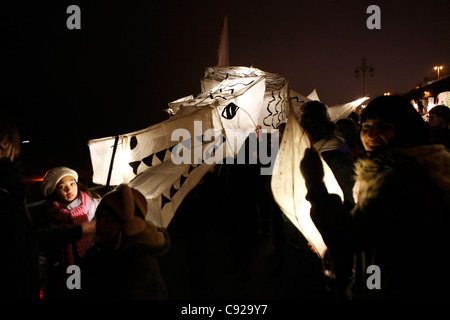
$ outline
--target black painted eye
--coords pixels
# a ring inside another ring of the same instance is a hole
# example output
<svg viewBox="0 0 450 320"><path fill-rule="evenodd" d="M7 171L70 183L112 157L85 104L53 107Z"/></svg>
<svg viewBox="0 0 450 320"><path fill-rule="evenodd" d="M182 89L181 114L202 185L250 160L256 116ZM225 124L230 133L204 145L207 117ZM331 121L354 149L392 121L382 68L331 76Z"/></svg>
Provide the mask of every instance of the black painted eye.
<svg viewBox="0 0 450 320"><path fill-rule="evenodd" d="M138 142L137 143L137 139L136 136L133 136L130 140L130 147L132 151L135 147L136 147Z"/></svg>
<svg viewBox="0 0 450 320"><path fill-rule="evenodd" d="M222 112L222 117L229 120L233 118L236 114L239 107L232 102L225 106Z"/></svg>

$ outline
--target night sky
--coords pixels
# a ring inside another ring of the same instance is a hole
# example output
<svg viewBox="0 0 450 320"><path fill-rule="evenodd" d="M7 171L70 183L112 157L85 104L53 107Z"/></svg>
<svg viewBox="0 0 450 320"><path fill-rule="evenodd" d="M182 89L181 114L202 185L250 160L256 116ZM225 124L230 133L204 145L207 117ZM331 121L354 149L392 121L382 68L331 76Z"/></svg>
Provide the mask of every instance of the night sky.
<svg viewBox="0 0 450 320"><path fill-rule="evenodd" d="M367 78L368 95L374 97L388 91L404 93L412 89L426 77L436 77L433 67L440 64L450 68L450 4L449 0L437 1L233 1L75 1L35 1L30 3L17 1L12 4L2 5L1 19L2 45L1 53L2 95L2 106L17 116L23 139L51 142L75 141L86 145L87 140L139 130L169 118L162 110L167 108L167 103L190 94L197 95L200 91L200 80L206 67L215 65L216 51L224 13L228 12L230 64L234 66L253 66L268 72L280 74L289 80L290 88L304 95L316 89L321 100L329 106L348 102L363 96L363 77L355 78L354 71L364 56L375 71L375 76ZM81 30L69 30L66 26L67 8L72 3L81 8ZM381 8L381 30L369 30L365 23L370 16L365 10L373 3Z"/></svg>

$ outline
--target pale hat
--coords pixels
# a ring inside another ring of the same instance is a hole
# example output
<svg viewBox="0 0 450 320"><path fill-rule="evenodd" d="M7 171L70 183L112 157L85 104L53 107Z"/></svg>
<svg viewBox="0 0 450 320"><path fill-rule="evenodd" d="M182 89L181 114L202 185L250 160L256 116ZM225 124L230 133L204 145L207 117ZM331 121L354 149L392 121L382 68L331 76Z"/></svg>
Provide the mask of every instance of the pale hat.
<svg viewBox="0 0 450 320"><path fill-rule="evenodd" d="M62 178L66 176L72 176L78 183L78 175L76 171L67 167L60 166L62 167L56 167L47 171L41 185L41 190L44 196L47 197L51 195L54 191L57 185Z"/></svg>

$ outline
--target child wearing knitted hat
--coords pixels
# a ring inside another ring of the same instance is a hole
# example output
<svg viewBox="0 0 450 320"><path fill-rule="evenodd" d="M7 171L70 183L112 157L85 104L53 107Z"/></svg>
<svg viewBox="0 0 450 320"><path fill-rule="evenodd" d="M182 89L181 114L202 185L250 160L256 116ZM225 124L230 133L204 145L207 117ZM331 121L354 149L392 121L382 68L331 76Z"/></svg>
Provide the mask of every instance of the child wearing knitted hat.
<svg viewBox="0 0 450 320"><path fill-rule="evenodd" d="M95 230L95 222L94 218L96 209L100 201L100 196L96 193L92 192L86 187L78 182L78 174L75 170L63 166L53 168L46 173L41 185L41 189L48 202L50 215L52 219L56 221L60 228L71 229L70 233L53 240L60 244L60 261L64 266L75 264L83 257L87 249L92 245L93 237ZM73 226L73 228L68 228L68 225Z"/></svg>

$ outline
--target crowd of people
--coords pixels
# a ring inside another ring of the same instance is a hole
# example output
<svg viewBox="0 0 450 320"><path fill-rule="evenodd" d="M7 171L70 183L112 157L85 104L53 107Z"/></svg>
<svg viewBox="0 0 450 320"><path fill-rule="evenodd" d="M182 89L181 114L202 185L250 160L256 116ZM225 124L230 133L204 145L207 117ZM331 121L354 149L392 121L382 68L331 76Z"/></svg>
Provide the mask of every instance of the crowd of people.
<svg viewBox="0 0 450 320"><path fill-rule="evenodd" d="M362 112L360 118L361 157L355 163L355 181L353 189L355 204L350 210L335 194L329 194L323 182L323 169L316 149L308 149L301 163L301 169L308 191L307 199L311 202L311 216L327 244L330 257L335 266L337 283L336 289L344 296L356 298L387 299L448 299L449 295L446 289L450 279L438 271L442 263L441 258L449 242L445 231L449 227L450 181L450 154L443 144L430 144L433 135L429 126L407 100L399 96L382 96L372 100ZM379 289L373 290L368 286L370 265L381 270Z"/></svg>
<svg viewBox="0 0 450 320"><path fill-rule="evenodd" d="M187 256L192 284L199 290L207 290L205 263L207 248L213 233L219 229L227 229L233 255L231 263L241 269L242 281L248 280L254 267L249 252L261 226L264 235L273 241L278 267L276 271L284 275L283 289L284 297L299 299L441 299L450 297L447 288L449 282L442 259L449 243L446 232L450 226L450 156L449 135L450 109L443 104L430 110L427 123L409 102L400 96L381 96L372 100L361 112L335 122L329 119L326 106L317 101L306 102L301 109L300 124L311 139L312 145L299 165L308 189L307 199L311 204L311 216L328 248L325 258L318 257L302 234L282 212L273 198L270 186L270 176L261 176L258 165L222 165L213 167L183 201L177 212L177 226L173 230L186 234L188 252ZM1 264L1 274L6 275L3 295L10 299L40 299L43 277L38 255L45 253L45 299L171 299L157 260L171 249L171 234L166 230L144 220L148 209L145 197L137 190L123 184L102 195L92 191L79 182L76 170L63 166L50 169L41 184L42 193L46 200L45 210L37 217L31 217L26 204L26 194L20 158L20 136L15 122L3 115L0 119L0 210L7 227L1 234L2 252L6 262ZM323 180L321 157L330 167L343 192L344 199L328 192ZM83 290L68 290L66 268L74 264L81 268ZM375 290L368 287L370 265L381 269L380 283ZM209 209L214 206L220 213L212 215ZM221 193L221 203L211 193ZM280 127L280 140L284 130Z"/></svg>

